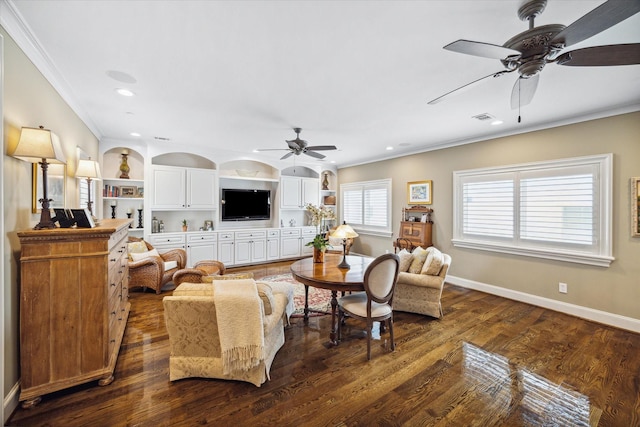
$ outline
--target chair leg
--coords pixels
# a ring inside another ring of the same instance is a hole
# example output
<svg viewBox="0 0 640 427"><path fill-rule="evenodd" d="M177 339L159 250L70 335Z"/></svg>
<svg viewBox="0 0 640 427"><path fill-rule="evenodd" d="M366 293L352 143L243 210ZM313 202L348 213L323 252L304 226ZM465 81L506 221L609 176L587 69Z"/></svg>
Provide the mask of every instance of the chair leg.
<svg viewBox="0 0 640 427"><path fill-rule="evenodd" d="M372 319L368 318L367 321L367 360L371 360L371 345L372 325L373 323Z"/></svg>
<svg viewBox="0 0 640 427"><path fill-rule="evenodd" d="M390 340L391 346L391 350L394 351L395 351L394 331L393 330L393 317L390 317L388 320L389 324Z"/></svg>
<svg viewBox="0 0 640 427"><path fill-rule="evenodd" d="M339 343L341 341L342 333L342 324L344 316L344 313L340 307L338 309L338 316L337 323L338 321L337 330L337 339Z"/></svg>

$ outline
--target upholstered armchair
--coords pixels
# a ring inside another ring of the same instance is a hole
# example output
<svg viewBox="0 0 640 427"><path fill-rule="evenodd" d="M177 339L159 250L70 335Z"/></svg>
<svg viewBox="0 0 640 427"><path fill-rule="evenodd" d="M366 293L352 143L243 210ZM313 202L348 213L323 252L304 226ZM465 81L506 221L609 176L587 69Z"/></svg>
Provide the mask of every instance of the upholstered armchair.
<svg viewBox="0 0 640 427"><path fill-rule="evenodd" d="M155 290L156 294L160 294L163 286L171 281L174 273L179 270L184 268L187 260L186 251L180 248L172 249L161 254L150 244L142 239L133 237L129 237L129 288L141 287L145 289L148 288Z"/></svg>
<svg viewBox="0 0 640 427"><path fill-rule="evenodd" d="M414 249L413 254L405 250L400 251L399 255L401 263L393 301L393 310L402 311L428 315L437 318L442 317L441 295L446 278L447 272L451 264L451 257L431 247L426 250L419 248ZM434 255L438 257L439 261L434 261ZM427 253L415 254L421 250Z"/></svg>
<svg viewBox="0 0 640 427"><path fill-rule="evenodd" d="M277 352L285 342L284 334L285 310L288 304L289 292L277 292L264 283L256 282L252 279L240 279L229 281L215 281L211 283L183 283L174 290L172 295L163 298L165 320L170 342L169 375L170 381L193 377L246 381L258 386L268 380L270 368ZM240 312L243 319L237 318Z"/></svg>

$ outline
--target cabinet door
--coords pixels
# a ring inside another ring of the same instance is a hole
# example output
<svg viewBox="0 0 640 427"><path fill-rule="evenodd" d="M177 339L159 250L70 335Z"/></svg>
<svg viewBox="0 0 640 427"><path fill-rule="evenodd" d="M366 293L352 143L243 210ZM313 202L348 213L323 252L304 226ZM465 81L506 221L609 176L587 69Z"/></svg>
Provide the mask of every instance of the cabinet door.
<svg viewBox="0 0 640 427"><path fill-rule="evenodd" d="M222 241L224 242L219 242L218 247L218 260L227 266L234 264L234 241Z"/></svg>
<svg viewBox="0 0 640 427"><path fill-rule="evenodd" d="M251 262L257 262L266 261L267 257L266 250L266 239L260 239L252 241L251 250Z"/></svg>
<svg viewBox="0 0 640 427"><path fill-rule="evenodd" d="M151 202L153 208L168 209L185 208L185 175L184 168L158 167L154 167L153 171Z"/></svg>
<svg viewBox="0 0 640 427"><path fill-rule="evenodd" d="M235 263L240 264L249 263L251 260L251 248L252 242L249 240L241 240L235 242Z"/></svg>
<svg viewBox="0 0 640 427"><path fill-rule="evenodd" d="M267 257L268 260L275 260L279 258L280 256L280 250L279 252L280 246L280 239L278 238L269 238L267 241L266 245Z"/></svg>
<svg viewBox="0 0 640 427"><path fill-rule="evenodd" d="M217 247L216 242L208 242L210 243L198 244L189 244L187 248L187 263L189 267L192 267L196 262L204 260L217 260Z"/></svg>
<svg viewBox="0 0 640 427"><path fill-rule="evenodd" d="M286 209L300 209L302 205L301 192L301 182L300 178L294 177L290 177L283 176L281 179L281 208Z"/></svg>
<svg viewBox="0 0 640 427"><path fill-rule="evenodd" d="M314 205L319 205L319 198L320 192L318 179L312 178L301 178L301 186L302 192L301 197L302 201L301 206L305 206L306 204L310 203Z"/></svg>
<svg viewBox="0 0 640 427"><path fill-rule="evenodd" d="M297 257L300 256L300 236L293 237L281 237L281 247L280 254L281 258Z"/></svg>
<svg viewBox="0 0 640 427"><path fill-rule="evenodd" d="M215 171L204 169L187 169L187 185L186 190L187 194L186 201L187 208L196 209L216 209L216 186Z"/></svg>

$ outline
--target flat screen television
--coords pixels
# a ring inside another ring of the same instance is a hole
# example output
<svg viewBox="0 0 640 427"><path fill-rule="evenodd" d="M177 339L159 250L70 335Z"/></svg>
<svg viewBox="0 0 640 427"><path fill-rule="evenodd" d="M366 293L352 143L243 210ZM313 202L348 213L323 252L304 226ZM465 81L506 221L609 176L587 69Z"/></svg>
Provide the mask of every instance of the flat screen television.
<svg viewBox="0 0 640 427"><path fill-rule="evenodd" d="M271 203L270 190L246 189L222 189L221 202L221 213L222 221L237 221L260 220L266 220L270 219L271 209Z"/></svg>

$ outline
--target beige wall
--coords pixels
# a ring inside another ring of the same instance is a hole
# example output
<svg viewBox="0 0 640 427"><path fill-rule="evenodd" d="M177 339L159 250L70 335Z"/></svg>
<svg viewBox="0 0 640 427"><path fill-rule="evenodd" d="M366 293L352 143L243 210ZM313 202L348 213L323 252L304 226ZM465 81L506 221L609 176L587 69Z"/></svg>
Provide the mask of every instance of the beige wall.
<svg viewBox="0 0 640 427"><path fill-rule="evenodd" d="M640 238L630 238L631 223L629 178L640 175L640 112L603 119L429 152L358 166L340 169L338 174L340 183L378 179L391 177L393 181L393 213L394 235L397 236L402 207L406 205L406 182L433 179L434 244L453 258L450 275L507 289L632 318L640 319ZM615 260L609 268L598 267L457 248L452 245L452 171L589 155L603 153L614 153L613 200L613 253ZM363 236L356 239L354 252L376 255L392 249L392 239ZM568 294L558 292L558 282L568 283Z"/></svg>
<svg viewBox="0 0 640 427"><path fill-rule="evenodd" d="M3 396L7 396L19 380L19 314L18 273L20 247L16 231L33 227L39 220L39 214L31 214L31 164L8 156L13 150L19 137L21 126L36 127L40 125L50 129L59 136L67 159L66 200L66 207L78 207L79 200L77 181L73 176L77 165L76 150L78 146L94 158L98 158L98 140L64 101L7 34L0 26L0 33L4 38L4 78L2 95L4 104L3 119L4 138L3 145L3 177L2 181L4 196L2 203L5 233L4 238L3 280L5 329L4 333L5 353Z"/></svg>

